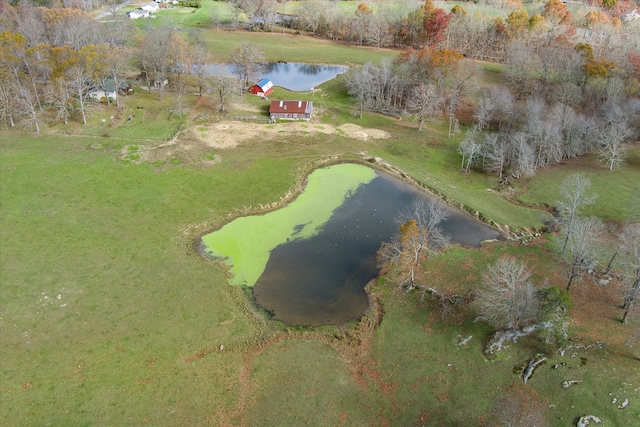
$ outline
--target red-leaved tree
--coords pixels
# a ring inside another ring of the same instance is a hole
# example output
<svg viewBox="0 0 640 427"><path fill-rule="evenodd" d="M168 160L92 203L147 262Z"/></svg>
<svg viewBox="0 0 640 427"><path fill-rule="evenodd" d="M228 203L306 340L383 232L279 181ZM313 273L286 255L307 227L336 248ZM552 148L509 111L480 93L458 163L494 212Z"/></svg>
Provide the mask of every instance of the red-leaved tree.
<svg viewBox="0 0 640 427"><path fill-rule="evenodd" d="M450 20L450 14L448 14L442 9L436 8L429 15L425 17L424 23L424 27L427 37L427 44L430 46L435 46L444 41L444 36Z"/></svg>

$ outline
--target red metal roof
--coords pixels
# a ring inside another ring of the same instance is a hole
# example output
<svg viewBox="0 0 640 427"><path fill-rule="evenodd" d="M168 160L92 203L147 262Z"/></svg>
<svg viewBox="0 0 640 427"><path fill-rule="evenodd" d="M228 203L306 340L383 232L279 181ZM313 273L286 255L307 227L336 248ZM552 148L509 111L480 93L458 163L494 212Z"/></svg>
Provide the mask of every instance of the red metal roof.
<svg viewBox="0 0 640 427"><path fill-rule="evenodd" d="M273 86L272 82L268 79L262 79L250 88L250 93L255 94L263 93L266 97L267 96L273 91Z"/></svg>
<svg viewBox="0 0 640 427"><path fill-rule="evenodd" d="M298 114L311 113L313 103L310 101L286 101L282 100L280 101L272 101L270 105L270 113L296 113Z"/></svg>

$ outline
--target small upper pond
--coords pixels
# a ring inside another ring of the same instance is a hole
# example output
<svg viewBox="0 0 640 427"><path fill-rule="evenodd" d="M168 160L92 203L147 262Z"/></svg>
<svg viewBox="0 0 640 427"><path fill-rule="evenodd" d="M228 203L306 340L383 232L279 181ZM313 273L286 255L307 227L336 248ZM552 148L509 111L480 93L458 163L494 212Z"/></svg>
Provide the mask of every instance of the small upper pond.
<svg viewBox="0 0 640 427"><path fill-rule="evenodd" d="M271 313L274 318L293 325L306 325L339 324L358 319L369 308L364 286L379 273L376 267L376 253L383 241L387 241L399 231L398 213L409 208L416 198L430 197L393 177L361 165L343 164L315 170L309 177L303 193L287 206L264 215L241 217L202 238L205 250L213 256L225 259L233 276L231 283L252 286L256 303ZM440 225L453 241L468 246L478 246L483 240L496 238L499 233L458 210L450 209L449 218Z"/></svg>
<svg viewBox="0 0 640 427"><path fill-rule="evenodd" d="M253 76L259 80L263 78L269 78L275 86L279 86L292 91L307 91L311 90L320 84L332 79L348 70L348 66L286 62L270 62L264 64L264 71L258 76ZM205 69L210 73L214 73L223 72L230 75L234 75L234 68L232 64L208 64Z"/></svg>
<svg viewBox="0 0 640 427"><path fill-rule="evenodd" d="M275 86L279 86L294 91L307 91L311 90L320 84L332 79L348 70L347 66L318 64L297 63L289 62L285 63L279 62L265 64L265 71L262 75L262 77L270 79Z"/></svg>

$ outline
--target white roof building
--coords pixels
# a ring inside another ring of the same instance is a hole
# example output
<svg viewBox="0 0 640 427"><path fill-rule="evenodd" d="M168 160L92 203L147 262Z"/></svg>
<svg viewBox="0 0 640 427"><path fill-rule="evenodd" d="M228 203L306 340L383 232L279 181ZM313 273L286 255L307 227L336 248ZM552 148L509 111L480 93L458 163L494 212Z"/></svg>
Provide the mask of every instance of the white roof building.
<svg viewBox="0 0 640 427"><path fill-rule="evenodd" d="M158 11L159 10L159 6L157 2L152 1L150 2L144 3L141 5L141 9L144 10L148 11L150 13L154 13Z"/></svg>
<svg viewBox="0 0 640 427"><path fill-rule="evenodd" d="M148 18L149 16L149 11L147 10L138 9L128 13L129 18L132 19Z"/></svg>

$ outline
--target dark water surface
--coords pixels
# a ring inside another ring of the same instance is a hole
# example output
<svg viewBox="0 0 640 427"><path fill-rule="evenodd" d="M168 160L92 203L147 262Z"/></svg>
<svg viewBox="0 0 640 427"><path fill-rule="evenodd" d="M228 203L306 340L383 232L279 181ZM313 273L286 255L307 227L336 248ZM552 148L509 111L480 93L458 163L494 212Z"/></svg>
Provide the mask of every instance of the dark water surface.
<svg viewBox="0 0 640 427"><path fill-rule="evenodd" d="M277 63L265 63L266 67L262 77L270 79L274 85L282 87L292 91L309 91L320 84L332 79L348 70L347 66L318 64L296 63L291 62L285 63Z"/></svg>
<svg viewBox="0 0 640 427"><path fill-rule="evenodd" d="M377 276L376 253L383 241L387 241L399 231L399 224L396 218L401 211L409 209L416 197L428 197L410 186L385 174L378 173L377 177L369 183L359 187L332 216L317 236L280 245L272 251L265 270L253 288L253 293L258 304L272 314L274 318L288 324L314 326L326 324L340 324L359 319L369 307L364 288L369 281ZM452 241L468 246L478 246L483 240L496 238L499 233L458 210L450 209L449 218L440 225Z"/></svg>

